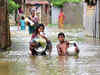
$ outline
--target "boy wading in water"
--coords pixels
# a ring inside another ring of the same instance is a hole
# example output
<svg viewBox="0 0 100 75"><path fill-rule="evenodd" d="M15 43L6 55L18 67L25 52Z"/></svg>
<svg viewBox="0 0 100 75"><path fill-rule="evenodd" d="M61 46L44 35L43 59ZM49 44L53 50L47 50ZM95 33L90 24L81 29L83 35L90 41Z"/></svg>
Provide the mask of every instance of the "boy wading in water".
<svg viewBox="0 0 100 75"><path fill-rule="evenodd" d="M68 55L67 50L67 49L69 46L69 42L65 40L65 36L63 32L60 32L58 35L58 39L60 43L57 45L57 47L58 55L63 56Z"/></svg>
<svg viewBox="0 0 100 75"><path fill-rule="evenodd" d="M60 56L70 55L71 52L69 54L68 48L71 48L69 47L70 44L69 41L65 40L65 36L63 32L61 32L58 35L59 44L57 45L57 51L58 51L58 54ZM79 50L77 46L76 43L73 43L73 46L74 46L74 53L79 54ZM70 51L72 51L70 50Z"/></svg>
<svg viewBox="0 0 100 75"><path fill-rule="evenodd" d="M21 26L21 30L25 30L25 26L26 26L24 18L24 17L23 15L20 21Z"/></svg>

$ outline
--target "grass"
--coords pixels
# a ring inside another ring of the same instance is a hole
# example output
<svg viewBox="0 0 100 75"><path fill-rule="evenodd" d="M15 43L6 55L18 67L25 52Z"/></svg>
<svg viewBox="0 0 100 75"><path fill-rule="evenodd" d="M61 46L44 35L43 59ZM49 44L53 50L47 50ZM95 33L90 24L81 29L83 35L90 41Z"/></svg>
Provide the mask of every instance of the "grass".
<svg viewBox="0 0 100 75"><path fill-rule="evenodd" d="M74 25L68 24L64 24L64 29L68 28L72 29L70 28L82 28L84 27L80 24L81 25ZM48 26L58 26L58 24L48 24Z"/></svg>
<svg viewBox="0 0 100 75"><path fill-rule="evenodd" d="M48 24L48 26L57 26L59 24Z"/></svg>

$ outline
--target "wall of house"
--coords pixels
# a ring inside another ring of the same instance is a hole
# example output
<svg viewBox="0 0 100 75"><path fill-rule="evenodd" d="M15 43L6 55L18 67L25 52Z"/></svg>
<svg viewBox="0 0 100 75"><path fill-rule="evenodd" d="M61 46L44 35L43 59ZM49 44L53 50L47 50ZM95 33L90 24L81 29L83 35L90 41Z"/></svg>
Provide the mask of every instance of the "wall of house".
<svg viewBox="0 0 100 75"><path fill-rule="evenodd" d="M52 7L51 10L51 23L54 24L58 24L58 17L60 12L60 8L54 7Z"/></svg>
<svg viewBox="0 0 100 75"><path fill-rule="evenodd" d="M82 24L83 18L83 8L81 3L65 3L63 9L65 17L64 25L65 23L65 25L68 24L74 25L78 25ZM51 17L52 21L52 24L58 24L58 17L60 12L60 8L54 7L52 7L51 11L52 9L52 19Z"/></svg>
<svg viewBox="0 0 100 75"><path fill-rule="evenodd" d="M30 8L32 8L32 6L30 5L26 5L25 11L25 15L26 17L31 15Z"/></svg>
<svg viewBox="0 0 100 75"><path fill-rule="evenodd" d="M82 3L65 3L64 6L63 11L64 9L65 18L66 16L64 23L65 24L78 25L82 24L83 18L83 10Z"/></svg>
<svg viewBox="0 0 100 75"><path fill-rule="evenodd" d="M96 5L89 6L91 5L87 5L87 3L84 3L84 11L83 24L85 30L85 34L90 35L88 36L93 36L95 38L100 39L100 22L99 24L100 16L100 1L98 0L97 1L97 5L95 6Z"/></svg>
<svg viewBox="0 0 100 75"><path fill-rule="evenodd" d="M95 7L91 7L86 4L88 3L84 3L84 5L83 3L84 9L83 14L84 12L83 19L83 24L85 31L86 35L93 36L94 36L95 32L95 28L96 14L96 8Z"/></svg>
<svg viewBox="0 0 100 75"><path fill-rule="evenodd" d="M50 6L48 4L47 13L46 10L46 5L42 5L41 8L41 23L45 24L47 26L49 23L50 25Z"/></svg>

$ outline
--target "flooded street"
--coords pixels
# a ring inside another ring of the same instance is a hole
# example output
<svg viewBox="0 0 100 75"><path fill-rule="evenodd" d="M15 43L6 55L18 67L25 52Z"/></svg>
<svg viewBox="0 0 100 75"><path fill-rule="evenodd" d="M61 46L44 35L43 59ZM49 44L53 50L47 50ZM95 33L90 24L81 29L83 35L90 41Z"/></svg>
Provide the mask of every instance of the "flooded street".
<svg viewBox="0 0 100 75"><path fill-rule="evenodd" d="M52 42L53 46L53 50L51 56L31 56L29 50L29 42L31 37L32 36L28 34L28 30L24 31L18 31L16 26L13 26L9 29L11 29L11 36L12 44L11 48L8 49L8 51L1 51L0 54L0 75L100 75L100 41L96 40L94 40L90 37L86 37L80 28L74 29L64 29L66 30L61 29L61 30L56 27L47 27L46 30L47 33L49 38ZM66 39L71 40L77 41L77 42L79 46L80 52L79 57L63 56L59 56L57 55L56 44L58 43L57 36L57 34L61 31L65 32L66 38Z"/></svg>

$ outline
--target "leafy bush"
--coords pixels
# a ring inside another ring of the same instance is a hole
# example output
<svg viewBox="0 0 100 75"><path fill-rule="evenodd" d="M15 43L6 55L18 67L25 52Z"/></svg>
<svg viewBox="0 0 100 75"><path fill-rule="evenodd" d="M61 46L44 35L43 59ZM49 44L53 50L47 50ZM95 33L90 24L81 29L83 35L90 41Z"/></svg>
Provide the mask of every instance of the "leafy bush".
<svg viewBox="0 0 100 75"><path fill-rule="evenodd" d="M8 0L8 8L9 14L11 14L16 10L19 8L19 4L17 4L12 0Z"/></svg>
<svg viewBox="0 0 100 75"><path fill-rule="evenodd" d="M65 2L77 2L78 3L82 1L83 0L53 0L51 1L54 6L62 7Z"/></svg>

